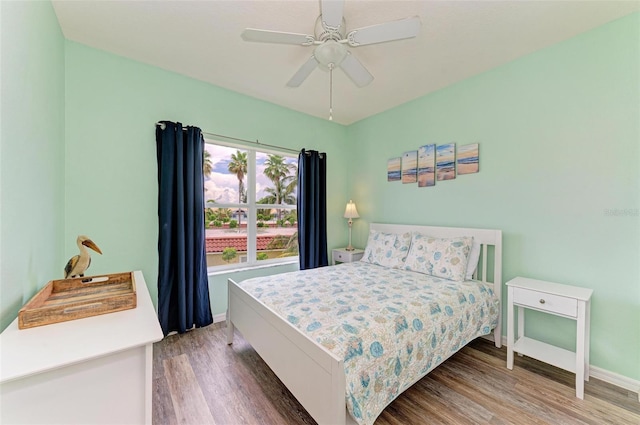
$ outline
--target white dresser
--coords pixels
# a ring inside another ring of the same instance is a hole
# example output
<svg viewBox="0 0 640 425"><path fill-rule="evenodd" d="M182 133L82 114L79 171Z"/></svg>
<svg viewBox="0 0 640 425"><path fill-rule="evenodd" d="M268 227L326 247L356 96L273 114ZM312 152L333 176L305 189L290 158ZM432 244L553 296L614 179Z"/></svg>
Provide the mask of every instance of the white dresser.
<svg viewBox="0 0 640 425"><path fill-rule="evenodd" d="M0 335L0 424L151 424L153 344L164 337L142 273L138 270L134 274L137 293L137 307L133 309L28 329L18 330L17 318Z"/></svg>

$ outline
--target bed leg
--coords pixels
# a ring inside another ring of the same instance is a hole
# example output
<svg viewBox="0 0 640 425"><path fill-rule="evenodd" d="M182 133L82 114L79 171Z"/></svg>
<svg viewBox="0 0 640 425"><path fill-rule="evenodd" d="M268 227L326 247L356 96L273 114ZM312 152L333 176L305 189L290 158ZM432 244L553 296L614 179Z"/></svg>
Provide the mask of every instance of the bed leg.
<svg viewBox="0 0 640 425"><path fill-rule="evenodd" d="M501 331L502 327L501 322L502 318L500 315L499 319L499 323L494 330L494 341L495 345L497 348L501 348L502 344L502 338Z"/></svg>
<svg viewBox="0 0 640 425"><path fill-rule="evenodd" d="M229 310L227 310L226 327L226 333L227 345L231 345L233 342L234 326L230 319L229 314Z"/></svg>

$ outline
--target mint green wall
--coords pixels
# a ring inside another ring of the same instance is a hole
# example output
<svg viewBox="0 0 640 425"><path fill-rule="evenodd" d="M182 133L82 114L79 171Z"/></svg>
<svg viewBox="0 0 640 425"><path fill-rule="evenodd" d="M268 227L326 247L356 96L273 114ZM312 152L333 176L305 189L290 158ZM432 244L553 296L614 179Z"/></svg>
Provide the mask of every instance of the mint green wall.
<svg viewBox="0 0 640 425"><path fill-rule="evenodd" d="M635 14L350 126L348 156L358 159L351 162L349 180L354 183L350 194L363 218L355 220L354 237L363 247L369 222L419 223L452 226L503 229L504 282L519 275L593 288L591 363L636 380L640 379L640 84L640 14ZM427 143L448 144L480 143L480 174L463 175L452 181L437 182L435 187L418 189L418 185L386 182L386 160ZM526 332L569 348L575 346L575 322L529 313ZM628 210L626 215L614 216L608 210Z"/></svg>
<svg viewBox="0 0 640 425"><path fill-rule="evenodd" d="M2 98L0 158L0 241L1 329L16 317L17 309L48 280L59 276L65 260L76 253L75 238L80 233L91 235L104 251L104 256L95 255L91 270L96 273L142 269L155 299L157 226L154 122L167 119L200 126L203 130L290 147L305 147L327 151L329 159L329 248L346 245L347 227L341 216L347 199L354 198L362 218L354 221L354 244L364 246L368 222L410 222L441 225L500 228L504 231L504 279L523 275L593 288L591 363L636 380L640 379L640 221L640 127L639 46L640 14L635 14L361 122L347 128L69 41L65 43L49 2L0 2L2 49ZM386 182L386 160L426 143L481 143L481 172L425 188ZM569 348L575 341L573 323L530 313L526 331ZM226 277L241 279L296 268L285 266L210 277L213 310L217 315L226 309Z"/></svg>
<svg viewBox="0 0 640 425"><path fill-rule="evenodd" d="M88 234L100 247L105 255L93 255L92 274L139 269L143 271L153 298L157 296L157 178L155 138L155 123L160 120L170 120L198 126L204 131L293 148L315 149L327 152L329 173L328 188L329 241L342 238L343 234L334 230L343 224L341 213L348 199L346 181L347 159L342 153L345 143L346 127L283 108L157 68L68 41L66 45L66 178L65 253L69 256L76 252L75 239L78 234ZM226 311L226 276L210 277L214 315ZM266 268L258 273L272 273L292 267Z"/></svg>
<svg viewBox="0 0 640 425"><path fill-rule="evenodd" d="M49 279L61 277L65 261L62 252L64 199L64 40L50 2L11 2L1 1L0 6L1 70L0 165L0 331L14 320L20 307L34 295Z"/></svg>

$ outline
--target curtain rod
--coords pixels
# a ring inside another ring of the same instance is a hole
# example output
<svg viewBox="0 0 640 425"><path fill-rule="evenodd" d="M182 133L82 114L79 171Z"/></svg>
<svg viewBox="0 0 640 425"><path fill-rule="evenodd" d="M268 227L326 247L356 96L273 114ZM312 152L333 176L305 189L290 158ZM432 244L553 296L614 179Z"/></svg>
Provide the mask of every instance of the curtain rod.
<svg viewBox="0 0 640 425"><path fill-rule="evenodd" d="M221 137L226 139L233 140L265 147L273 148L290 152L299 154L300 150L291 149L279 146L262 143L257 140L254 141L238 138L217 134L203 131L201 130L202 134L213 137ZM166 124L158 122L155 124L163 130L166 128Z"/></svg>

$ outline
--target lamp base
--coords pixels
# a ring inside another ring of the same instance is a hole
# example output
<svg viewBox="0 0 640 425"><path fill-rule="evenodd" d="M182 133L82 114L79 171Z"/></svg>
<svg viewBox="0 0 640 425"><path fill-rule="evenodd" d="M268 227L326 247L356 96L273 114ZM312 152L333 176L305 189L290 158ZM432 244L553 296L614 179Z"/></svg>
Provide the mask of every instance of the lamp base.
<svg viewBox="0 0 640 425"><path fill-rule="evenodd" d="M352 245L351 240L352 242L352 220L350 217L348 221L349 231L349 243L346 249L344 250L348 251L352 251L355 249Z"/></svg>

